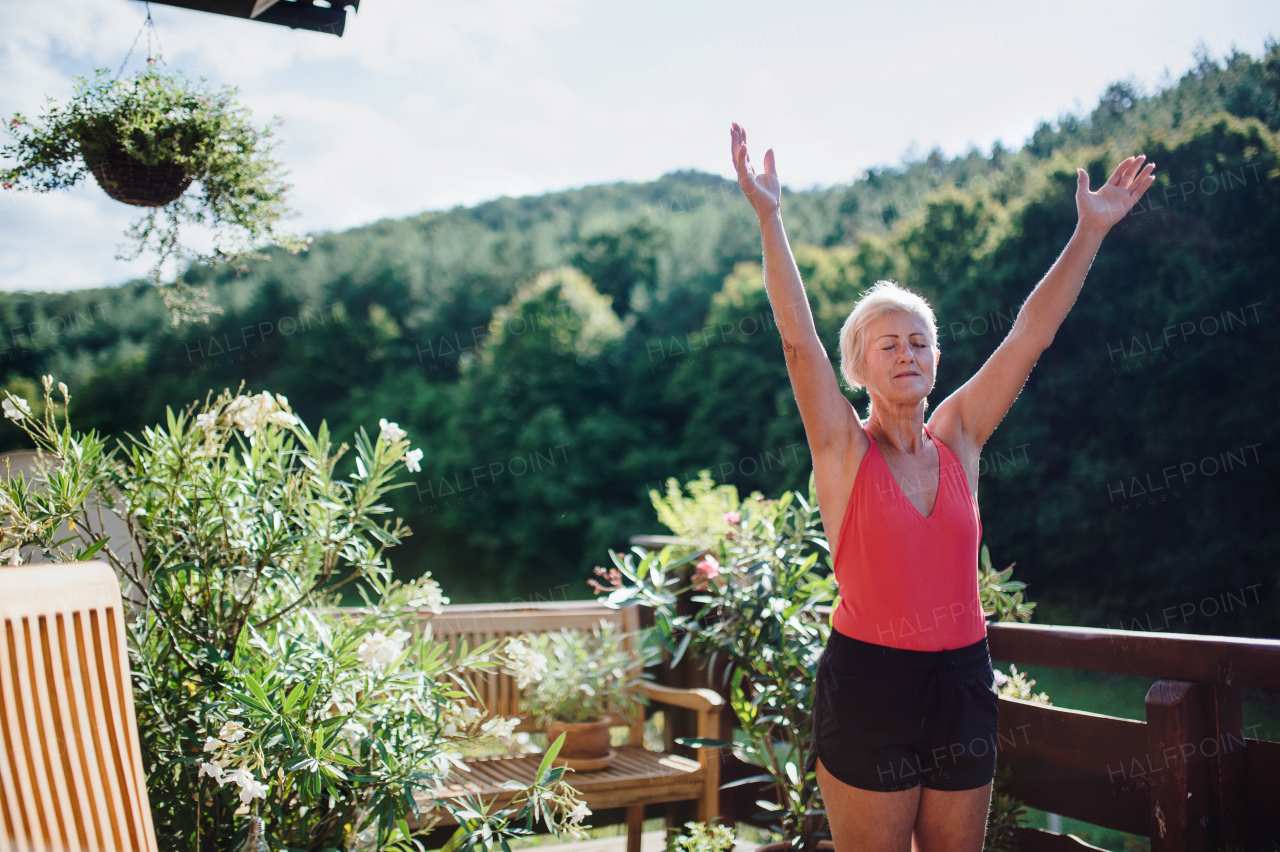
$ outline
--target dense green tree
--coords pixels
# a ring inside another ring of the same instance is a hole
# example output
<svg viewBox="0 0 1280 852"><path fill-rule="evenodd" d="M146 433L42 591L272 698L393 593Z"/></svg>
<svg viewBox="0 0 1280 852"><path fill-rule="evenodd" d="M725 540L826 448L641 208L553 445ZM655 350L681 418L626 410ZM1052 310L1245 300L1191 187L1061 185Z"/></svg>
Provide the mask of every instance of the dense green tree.
<svg viewBox="0 0 1280 852"><path fill-rule="evenodd" d="M140 284L59 294L0 293L0 383L27 396L46 372L71 385L78 423L120 437L163 418L164 409L240 383L282 393L309 423L325 419L340 436L394 419L424 453L414 486L394 496L416 534L391 557L407 577L431 568L458 601L586 595L583 579L632 533L659 532L646 493L672 475L692 479L701 468L744 491L798 488L808 478L808 453L761 277L758 227L736 184L714 175L678 171L648 183L598 186L532 198L510 198L317 237L306 254L274 251L244 274L200 267L187 275L224 309L210 324L171 329L155 290ZM783 208L823 343L836 364L839 328L858 295L877 279L894 278L926 296L937 310L942 354L935 404L981 366L1072 232L1076 165L1101 183L1116 160L1139 148L1158 164L1158 184L1105 242L1077 304L983 456L980 490L986 540L1000 559L1017 562L1048 620L1101 624L1161 618L1173 606L1181 630L1280 634L1273 508L1275 393L1268 290L1280 265L1280 45L1260 56L1199 57L1176 84L1147 94L1124 80L1108 88L1095 109L1040 125L1024 147L946 157L938 152L825 189L784 192ZM1210 618L1202 602L1244 591L1250 604ZM21 447L19 430L0 425L3 448ZM1188 601L1198 615L1181 621Z"/></svg>

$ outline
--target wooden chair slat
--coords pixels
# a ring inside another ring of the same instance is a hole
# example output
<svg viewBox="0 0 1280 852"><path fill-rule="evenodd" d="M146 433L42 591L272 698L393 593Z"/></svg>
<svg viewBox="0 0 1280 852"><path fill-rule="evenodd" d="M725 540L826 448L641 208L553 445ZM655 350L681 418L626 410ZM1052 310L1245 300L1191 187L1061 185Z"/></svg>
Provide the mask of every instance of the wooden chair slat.
<svg viewBox="0 0 1280 852"><path fill-rule="evenodd" d="M122 602L117 576L103 563L45 564L0 569L0 616L6 632L0 646L0 799L6 841L19 849L155 851L157 847L145 786L125 643Z"/></svg>
<svg viewBox="0 0 1280 852"><path fill-rule="evenodd" d="M33 699L39 714L36 720L41 742L46 745L43 751L44 767L49 783L49 795L55 802L53 813L57 830L55 841L64 848L73 848L79 838L72 838L75 831L75 798L68 790L67 755L64 741L62 737L56 686L53 676L48 624L45 615L28 621L30 664L34 674L51 687L42 694L33 692Z"/></svg>
<svg viewBox="0 0 1280 852"><path fill-rule="evenodd" d="M100 850L107 848L107 834L110 824L110 817L107 806L107 796L97 761L97 735L90 708L91 692L86 679L89 673L82 641L82 631L79 612L68 615L60 614L58 620L64 660L64 675L69 686L70 699L68 703L69 721L75 732L82 782L79 789L87 791L81 802L81 811L89 816L93 832L92 840Z"/></svg>
<svg viewBox="0 0 1280 852"><path fill-rule="evenodd" d="M22 716L22 698L23 692L18 669L21 652L20 638L16 634L18 629L9 619L4 623L5 635L0 654L0 682L3 688L4 702L3 732L5 740L5 800L13 805L14 836L25 837L39 848L43 848L38 806L35 799L37 794L32 788L34 769L29 760L28 743Z"/></svg>
<svg viewBox="0 0 1280 852"><path fill-rule="evenodd" d="M51 773L48 766L48 749L44 747L44 738L40 729L38 698L33 689L32 637L28 618L22 617L15 625L15 666L18 683L21 732L29 770L34 803L40 809L36 815L43 843L53 846L61 845L63 839L55 834L56 823L60 816L55 811L51 793Z"/></svg>
<svg viewBox="0 0 1280 852"><path fill-rule="evenodd" d="M110 830L109 842L120 849L127 844L128 822L123 801L128 792L122 786L114 765L117 758L111 729L115 721L112 709L109 681L105 671L106 663L103 652L98 611L88 610L81 621L90 675L91 716L94 721L94 753L103 782Z"/></svg>
<svg viewBox="0 0 1280 852"><path fill-rule="evenodd" d="M65 641L65 626L62 614L54 614L52 625L45 622L46 679L50 686L50 699L55 708L51 718L56 730L62 765L62 773L70 801L64 804L72 815L75 832L75 840L79 848L88 848L90 844L89 831L85 822L85 814L79 803L85 799L87 787L84 780L83 763L84 755L79 736L78 719L71 684L65 675L68 669Z"/></svg>

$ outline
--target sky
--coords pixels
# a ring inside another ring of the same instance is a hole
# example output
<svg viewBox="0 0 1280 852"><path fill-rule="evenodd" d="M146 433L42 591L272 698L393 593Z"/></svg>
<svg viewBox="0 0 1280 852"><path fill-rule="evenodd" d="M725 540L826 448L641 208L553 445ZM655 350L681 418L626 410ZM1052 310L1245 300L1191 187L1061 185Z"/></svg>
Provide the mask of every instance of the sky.
<svg viewBox="0 0 1280 852"><path fill-rule="evenodd" d="M237 88L261 124L281 117L278 154L291 173L294 230L315 234L492 199L619 181L645 181L687 167L729 176L728 125L743 123L759 160L766 145L775 148L781 181L794 188L848 183L865 170L938 148L949 154L1023 144L1039 121L1092 107L1109 82L1125 79L1149 91L1187 71L1200 44L1218 58L1233 48L1259 55L1268 37L1280 36L1280 2L1059 2L1055 3L671 2L625 4L600 0L363 0L342 38L159 5L151 6L166 67ZM148 258L126 263L114 258L136 210L107 198L91 179L70 191L42 194L0 192L0 290L58 290L118 284L146 272ZM0 116L38 115L47 97L66 99L76 76L120 67L146 15L139 0L0 0ZM139 70L145 59L145 36L125 70Z"/></svg>

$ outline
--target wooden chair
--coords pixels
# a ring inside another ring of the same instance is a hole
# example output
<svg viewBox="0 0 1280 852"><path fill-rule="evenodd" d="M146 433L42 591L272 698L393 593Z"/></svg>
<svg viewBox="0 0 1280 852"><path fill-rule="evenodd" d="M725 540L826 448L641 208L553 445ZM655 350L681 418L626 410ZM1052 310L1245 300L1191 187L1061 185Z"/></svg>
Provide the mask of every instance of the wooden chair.
<svg viewBox="0 0 1280 852"><path fill-rule="evenodd" d="M630 720L613 720L629 726L629 744L619 748L616 760L604 770L569 774L568 779L593 811L611 808L627 808L628 852L639 852L644 808L648 804L696 800L698 820L710 820L719 814L720 757L717 749L698 749L696 761L678 755L649 751L643 747L643 717ZM464 640L472 647L496 639L567 629L591 630L603 620L613 623L624 633L633 633L640 627L637 607L614 610L590 601L508 605L460 605L445 607L442 614L423 617L436 637L447 640L452 648ZM475 795L504 804L514 795L500 787L507 779L530 783L541 759L540 753L467 760L469 772L456 771L445 788L445 797ZM644 692L651 702L695 711L698 737L719 738L719 722L723 700L719 694L707 689L679 689L649 683ZM489 714L522 719L518 730L535 730L534 721L526 715L513 676L489 672L473 682ZM453 823L442 810L438 812L445 825Z"/></svg>
<svg viewBox="0 0 1280 852"><path fill-rule="evenodd" d="M68 852L83 850L153 852L157 849L138 740L119 583L112 569L102 562L0 567L0 613L5 631L0 650L0 852L11 849Z"/></svg>

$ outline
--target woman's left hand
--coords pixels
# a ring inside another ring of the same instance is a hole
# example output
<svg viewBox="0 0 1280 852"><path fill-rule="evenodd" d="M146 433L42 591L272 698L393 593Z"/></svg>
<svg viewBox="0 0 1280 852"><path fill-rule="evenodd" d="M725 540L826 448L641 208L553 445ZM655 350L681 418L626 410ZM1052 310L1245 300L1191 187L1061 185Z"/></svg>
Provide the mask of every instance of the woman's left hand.
<svg viewBox="0 0 1280 852"><path fill-rule="evenodd" d="M1128 213L1154 181L1155 163L1150 163L1143 167L1145 154L1125 159L1117 167L1105 185L1096 192L1090 191L1088 174L1082 169L1078 169L1078 180L1076 198L1079 220L1081 225L1098 229L1105 233Z"/></svg>

